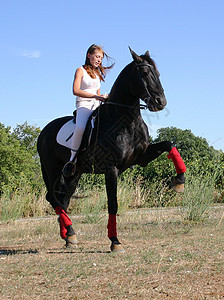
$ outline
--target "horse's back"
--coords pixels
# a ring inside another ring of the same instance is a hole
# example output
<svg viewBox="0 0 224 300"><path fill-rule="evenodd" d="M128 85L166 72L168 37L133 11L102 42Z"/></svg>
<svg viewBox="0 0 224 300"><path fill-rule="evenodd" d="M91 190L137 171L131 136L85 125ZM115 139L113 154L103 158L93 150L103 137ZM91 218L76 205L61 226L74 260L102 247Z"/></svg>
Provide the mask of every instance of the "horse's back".
<svg viewBox="0 0 224 300"><path fill-rule="evenodd" d="M67 122L73 118L73 116L64 116L66 117L61 117L53 120L44 127L41 132L38 138L37 143L37 149L40 156L42 151L41 151L44 146L44 145L51 144L54 140L56 143L56 137L58 132L63 125Z"/></svg>
<svg viewBox="0 0 224 300"><path fill-rule="evenodd" d="M73 118L72 116L64 116L66 117L61 117L53 120L45 126L42 130L39 136L47 134L53 135L51 134L57 134L57 133L59 130L65 123Z"/></svg>

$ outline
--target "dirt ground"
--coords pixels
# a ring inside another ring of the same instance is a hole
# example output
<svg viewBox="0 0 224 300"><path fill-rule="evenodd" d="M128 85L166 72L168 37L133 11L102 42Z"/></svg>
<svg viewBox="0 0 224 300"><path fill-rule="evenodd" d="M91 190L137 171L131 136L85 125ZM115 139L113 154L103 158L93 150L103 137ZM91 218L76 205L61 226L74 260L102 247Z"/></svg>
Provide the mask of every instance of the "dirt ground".
<svg viewBox="0 0 224 300"><path fill-rule="evenodd" d="M64 241L60 239L59 230L56 217L52 217L40 219L24 219L0 224L0 299L224 299L224 233L223 207L217 207L212 209L207 220L202 224L192 224L184 221L179 209L138 210L127 213L122 213L118 218L118 229L119 237L125 249L125 253L111 253L106 229L107 213L86 220L86 216L75 216L71 217L80 244L72 248L64 248Z"/></svg>

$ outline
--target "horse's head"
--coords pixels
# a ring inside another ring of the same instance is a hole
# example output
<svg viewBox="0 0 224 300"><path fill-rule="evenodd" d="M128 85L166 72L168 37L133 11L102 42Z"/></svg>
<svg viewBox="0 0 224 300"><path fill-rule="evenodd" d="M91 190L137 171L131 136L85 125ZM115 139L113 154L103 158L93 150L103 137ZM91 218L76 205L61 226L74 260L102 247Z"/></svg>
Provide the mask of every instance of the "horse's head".
<svg viewBox="0 0 224 300"><path fill-rule="evenodd" d="M139 84L137 85L138 91L134 91L138 94L137 96L144 101L147 105L150 111L157 111L161 110L166 106L167 102L164 93L164 91L159 78L159 73L153 60L150 56L148 51L143 55L139 56L133 51L129 48L132 55L134 61L133 63L133 67L136 72L136 78L138 78Z"/></svg>

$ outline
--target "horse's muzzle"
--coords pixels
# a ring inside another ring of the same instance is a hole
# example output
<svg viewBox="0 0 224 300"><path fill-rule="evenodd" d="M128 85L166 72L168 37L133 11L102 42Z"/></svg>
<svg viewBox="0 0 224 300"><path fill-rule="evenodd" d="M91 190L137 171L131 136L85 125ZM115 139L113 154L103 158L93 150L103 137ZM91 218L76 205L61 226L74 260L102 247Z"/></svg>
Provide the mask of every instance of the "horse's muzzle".
<svg viewBox="0 0 224 300"><path fill-rule="evenodd" d="M147 106L149 110L154 112L159 111L164 109L167 103L167 101L165 97L157 97L153 99L152 98L152 97L148 98L145 98L144 100L147 105Z"/></svg>
<svg viewBox="0 0 224 300"><path fill-rule="evenodd" d="M164 109L167 104L167 101L165 97L156 97L155 100L155 106L157 110L161 110Z"/></svg>

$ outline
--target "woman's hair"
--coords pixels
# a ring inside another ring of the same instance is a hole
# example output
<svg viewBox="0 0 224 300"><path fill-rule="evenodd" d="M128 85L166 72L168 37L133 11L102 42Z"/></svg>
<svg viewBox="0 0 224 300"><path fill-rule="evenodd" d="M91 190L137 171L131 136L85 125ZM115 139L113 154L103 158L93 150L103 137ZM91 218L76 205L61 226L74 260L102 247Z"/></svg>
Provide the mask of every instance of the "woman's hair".
<svg viewBox="0 0 224 300"><path fill-rule="evenodd" d="M111 59L104 51L102 47L94 44L92 45L91 45L87 51L86 56L85 65L83 66L91 78L96 78L96 73L100 78L103 82L106 75L107 70L111 69L114 65L114 63L109 66L106 67L102 65L102 61L98 68L94 69L90 62L90 60L88 57L88 53L92 54L96 51L98 51L102 52L104 58L104 55L107 59L107 61L111 60Z"/></svg>

